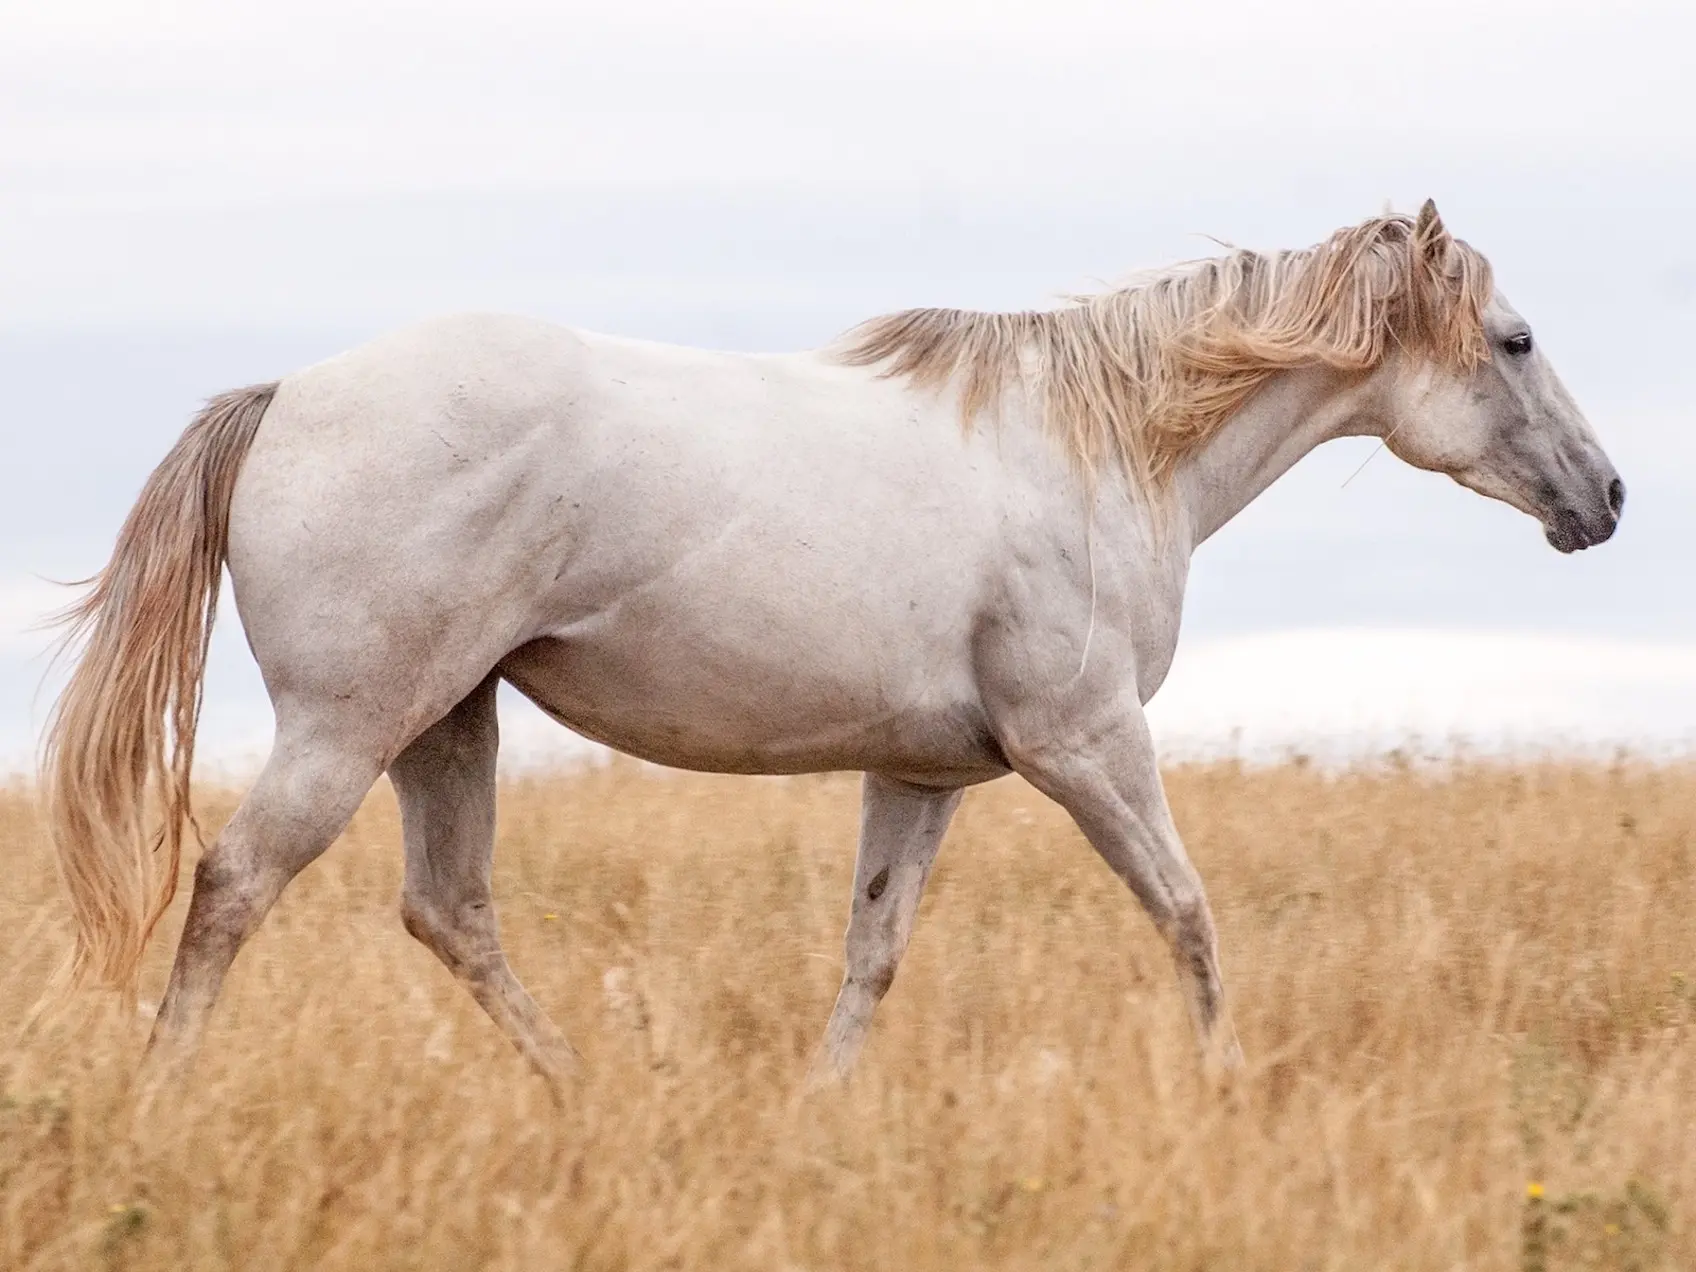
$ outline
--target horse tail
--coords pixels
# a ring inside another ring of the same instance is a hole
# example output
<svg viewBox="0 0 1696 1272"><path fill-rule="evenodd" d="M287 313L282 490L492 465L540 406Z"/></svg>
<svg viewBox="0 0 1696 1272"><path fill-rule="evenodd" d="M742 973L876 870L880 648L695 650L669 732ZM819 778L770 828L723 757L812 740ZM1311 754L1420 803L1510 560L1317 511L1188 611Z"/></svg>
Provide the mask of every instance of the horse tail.
<svg viewBox="0 0 1696 1272"><path fill-rule="evenodd" d="M56 617L66 629L60 651L80 644L81 652L51 714L41 759L46 821L75 917L75 943L69 968L72 985L92 979L133 995L145 944L176 892L185 822L200 836L191 805L190 778L207 654L227 548L231 500L241 466L278 385L270 383L227 392L209 401L147 480L120 532L111 558L80 600Z"/></svg>

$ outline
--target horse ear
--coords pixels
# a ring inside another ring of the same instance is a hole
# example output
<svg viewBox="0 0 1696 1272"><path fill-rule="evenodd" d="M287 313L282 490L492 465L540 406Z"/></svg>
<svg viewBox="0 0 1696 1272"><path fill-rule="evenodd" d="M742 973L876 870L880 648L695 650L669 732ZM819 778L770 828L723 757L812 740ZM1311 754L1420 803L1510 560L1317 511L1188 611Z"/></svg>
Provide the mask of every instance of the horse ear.
<svg viewBox="0 0 1696 1272"><path fill-rule="evenodd" d="M1414 240L1421 254L1439 260L1446 255L1450 242L1448 233L1437 210L1433 199L1428 198L1419 210L1414 229Z"/></svg>

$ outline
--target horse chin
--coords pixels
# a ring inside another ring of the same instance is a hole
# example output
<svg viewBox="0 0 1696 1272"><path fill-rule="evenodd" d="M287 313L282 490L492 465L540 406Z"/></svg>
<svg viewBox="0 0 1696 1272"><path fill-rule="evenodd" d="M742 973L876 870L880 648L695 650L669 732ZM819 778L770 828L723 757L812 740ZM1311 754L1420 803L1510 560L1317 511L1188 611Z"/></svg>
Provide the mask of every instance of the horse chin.
<svg viewBox="0 0 1696 1272"><path fill-rule="evenodd" d="M1544 533L1546 541L1562 554L1571 554L1588 546L1578 535L1573 528L1560 522L1551 522L1544 525Z"/></svg>

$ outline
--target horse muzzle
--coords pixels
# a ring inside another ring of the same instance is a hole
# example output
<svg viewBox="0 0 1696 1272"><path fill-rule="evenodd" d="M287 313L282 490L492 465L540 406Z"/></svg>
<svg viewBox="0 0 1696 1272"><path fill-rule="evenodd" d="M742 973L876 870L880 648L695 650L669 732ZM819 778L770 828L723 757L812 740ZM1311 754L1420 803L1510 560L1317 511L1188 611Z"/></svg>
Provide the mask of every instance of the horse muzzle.
<svg viewBox="0 0 1696 1272"><path fill-rule="evenodd" d="M1601 544L1613 536L1622 514L1625 496L1623 483L1617 475L1611 478L1606 490L1605 505L1586 512L1568 506L1560 508L1544 520L1545 539L1560 552L1567 554Z"/></svg>

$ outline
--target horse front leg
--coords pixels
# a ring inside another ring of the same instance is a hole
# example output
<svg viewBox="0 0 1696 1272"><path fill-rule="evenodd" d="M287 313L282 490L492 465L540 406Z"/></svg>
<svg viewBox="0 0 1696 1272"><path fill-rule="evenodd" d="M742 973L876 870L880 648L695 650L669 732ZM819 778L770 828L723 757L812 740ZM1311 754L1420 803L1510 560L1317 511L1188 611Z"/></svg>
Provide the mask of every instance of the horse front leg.
<svg viewBox="0 0 1696 1272"><path fill-rule="evenodd" d="M813 1088L847 1077L865 1041L875 1009L890 986L909 940L923 890L944 834L963 792L926 789L868 773L863 780L862 817L850 920L845 939L844 978L819 1051L810 1070L808 1084Z"/></svg>
<svg viewBox="0 0 1696 1272"><path fill-rule="evenodd" d="M1008 755L1017 772L1066 809L1099 854L1130 889L1168 943L1207 1068L1228 1071L1241 1066L1242 1054L1225 1000L1214 924L1200 876L1188 857L1172 819L1158 769L1154 746L1140 702L1124 700L1061 728L1046 720L1039 728L1012 729Z"/></svg>

